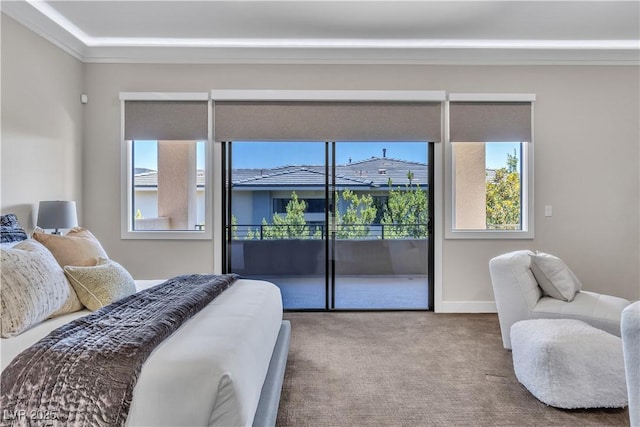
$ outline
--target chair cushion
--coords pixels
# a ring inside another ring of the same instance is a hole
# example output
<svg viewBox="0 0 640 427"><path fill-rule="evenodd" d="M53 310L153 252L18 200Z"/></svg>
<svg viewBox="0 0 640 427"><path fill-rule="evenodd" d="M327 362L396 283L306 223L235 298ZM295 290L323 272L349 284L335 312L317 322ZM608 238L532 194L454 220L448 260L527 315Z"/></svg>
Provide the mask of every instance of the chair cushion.
<svg viewBox="0 0 640 427"><path fill-rule="evenodd" d="M621 312L631 302L623 298L586 291L581 291L576 294L573 302L567 302L549 297L542 297L530 312L530 318L535 319L553 319L557 318L582 320L592 326L610 333L619 337L621 335L620 326Z"/></svg>

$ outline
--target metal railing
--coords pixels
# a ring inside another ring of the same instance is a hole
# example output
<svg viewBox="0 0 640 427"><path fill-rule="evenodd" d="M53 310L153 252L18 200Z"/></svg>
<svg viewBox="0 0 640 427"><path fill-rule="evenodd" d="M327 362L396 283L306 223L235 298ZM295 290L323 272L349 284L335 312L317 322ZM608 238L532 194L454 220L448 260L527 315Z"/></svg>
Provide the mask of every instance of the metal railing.
<svg viewBox="0 0 640 427"><path fill-rule="evenodd" d="M239 224L231 226L231 240L268 240L291 239L327 239L327 232L334 233L337 239L354 240L412 239L426 239L428 235L428 228L426 223L418 223L414 224L338 224L332 227L328 227L324 224L277 225L269 224Z"/></svg>

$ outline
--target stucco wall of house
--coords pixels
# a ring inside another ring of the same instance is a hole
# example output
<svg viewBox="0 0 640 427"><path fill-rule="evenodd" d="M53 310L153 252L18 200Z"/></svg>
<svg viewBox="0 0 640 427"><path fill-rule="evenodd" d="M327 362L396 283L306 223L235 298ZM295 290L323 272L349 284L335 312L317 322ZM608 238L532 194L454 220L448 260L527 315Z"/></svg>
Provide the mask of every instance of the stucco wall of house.
<svg viewBox="0 0 640 427"><path fill-rule="evenodd" d="M234 208L232 213L236 218L238 224L246 225L249 224L257 224L252 216L253 210L253 196L252 192L248 191L237 191L233 193L233 206Z"/></svg>
<svg viewBox="0 0 640 427"><path fill-rule="evenodd" d="M136 213L139 208L142 217L148 219L158 217L158 203L157 192L153 189L147 189L139 190L139 189L135 191L135 207ZM196 224L205 224L205 193L204 188L198 187L196 194L196 205L197 209L196 216Z"/></svg>
<svg viewBox="0 0 640 427"><path fill-rule="evenodd" d="M221 267L213 241L125 240L120 239L120 168L121 156L119 91L208 91L212 89L248 89L445 90L451 92L536 93L534 133L535 143L535 238L531 240L444 240L435 244L442 249L437 273L442 279L440 311L473 311L492 310L494 298L487 266L490 257L511 250L526 248L553 253L563 258L582 281L585 289L636 299L640 298L640 68L636 66L551 66L453 65L205 64L87 64L83 65L3 16L2 27L2 209L35 203L42 198L82 198L82 222L96 234L111 257L121 262L137 278L161 278L189 272L213 272ZM77 102L81 88L90 96L84 111ZM443 206L436 206L439 227L443 227ZM553 217L544 217L544 205L553 205ZM450 172L442 157L438 166L442 174Z"/></svg>
<svg viewBox="0 0 640 427"><path fill-rule="evenodd" d="M254 192L251 197L251 207L253 215L251 219L253 224L260 224L263 218L270 218L272 211L271 202L269 193Z"/></svg>
<svg viewBox="0 0 640 427"><path fill-rule="evenodd" d="M1 173L1 213L15 213L24 227L30 232L35 225L38 203L43 200L76 200L79 221L82 225L85 219L82 195L83 135L83 106L80 101L83 85L83 64L57 47L27 29L8 16L2 13L1 30Z"/></svg>
<svg viewBox="0 0 640 427"><path fill-rule="evenodd" d="M455 229L485 229L487 220L486 215L486 165L484 144L457 142L452 152L455 165L455 189Z"/></svg>

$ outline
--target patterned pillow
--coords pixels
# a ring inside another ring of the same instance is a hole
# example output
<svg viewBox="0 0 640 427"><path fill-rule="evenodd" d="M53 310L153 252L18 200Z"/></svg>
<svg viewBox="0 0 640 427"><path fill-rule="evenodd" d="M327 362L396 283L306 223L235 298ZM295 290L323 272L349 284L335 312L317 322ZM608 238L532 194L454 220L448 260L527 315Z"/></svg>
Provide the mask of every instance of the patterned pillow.
<svg viewBox="0 0 640 427"><path fill-rule="evenodd" d="M0 227L1 243L19 242L27 239L28 237L25 231L19 222L15 214L8 214L0 216Z"/></svg>
<svg viewBox="0 0 640 427"><path fill-rule="evenodd" d="M67 235L56 235L39 232L34 232L32 237L47 247L51 252L62 267L69 265L78 266L91 266L95 265L99 257L108 258L107 254L96 237L87 229L80 227L76 227L68 231Z"/></svg>
<svg viewBox="0 0 640 427"><path fill-rule="evenodd" d="M64 270L82 303L90 310L94 311L119 300L136 292L135 284L134 280L127 270L115 261L100 257L96 266L65 266Z"/></svg>
<svg viewBox="0 0 640 427"><path fill-rule="evenodd" d="M72 295L77 298L62 270L51 253L42 245L32 239L28 239L11 248L0 248L2 269L1 273L2 289L0 299L1 337L9 337L17 335L36 324L55 314L61 314L63 308Z"/></svg>

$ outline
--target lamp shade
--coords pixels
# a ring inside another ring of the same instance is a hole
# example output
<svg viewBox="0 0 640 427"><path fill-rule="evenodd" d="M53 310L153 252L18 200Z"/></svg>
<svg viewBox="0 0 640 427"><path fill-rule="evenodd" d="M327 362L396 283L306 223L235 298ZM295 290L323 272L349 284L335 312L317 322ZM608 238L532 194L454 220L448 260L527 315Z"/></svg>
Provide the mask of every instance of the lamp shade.
<svg viewBox="0 0 640 427"><path fill-rule="evenodd" d="M67 229L75 227L78 225L77 220L76 205L75 201L41 201L39 205L37 221L37 226L43 229Z"/></svg>

